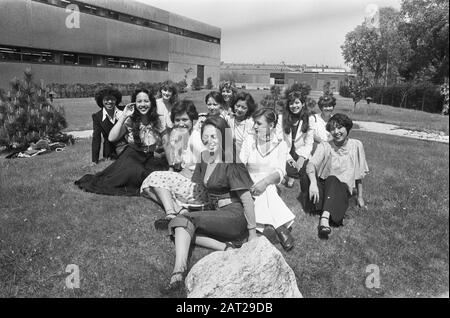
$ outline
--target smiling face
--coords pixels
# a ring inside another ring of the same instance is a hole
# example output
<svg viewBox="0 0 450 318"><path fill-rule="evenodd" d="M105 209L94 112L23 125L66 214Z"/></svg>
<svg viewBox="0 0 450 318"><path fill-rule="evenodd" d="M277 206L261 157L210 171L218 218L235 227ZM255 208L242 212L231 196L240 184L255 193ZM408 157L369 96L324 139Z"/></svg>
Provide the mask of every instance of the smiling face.
<svg viewBox="0 0 450 318"><path fill-rule="evenodd" d="M207 106L209 115L220 115L223 109L222 105L215 101L213 97L209 97L207 102Z"/></svg>
<svg viewBox="0 0 450 318"><path fill-rule="evenodd" d="M221 139L220 132L215 126L211 125L206 125L203 130L202 137L202 141L206 148L210 153L218 153L221 149Z"/></svg>
<svg viewBox="0 0 450 318"><path fill-rule="evenodd" d="M334 143L336 144L340 144L344 143L348 135L347 129L343 126L340 125L336 123L330 127L330 134L332 135Z"/></svg>
<svg viewBox="0 0 450 318"><path fill-rule="evenodd" d="M108 111L109 111L113 110L116 104L116 98L113 96L105 96L102 101L104 108Z"/></svg>
<svg viewBox="0 0 450 318"><path fill-rule="evenodd" d="M331 117L334 110L334 106L328 105L326 105L321 108L322 117L327 120Z"/></svg>
<svg viewBox="0 0 450 318"><path fill-rule="evenodd" d="M225 102L229 102L231 100L233 93L231 89L229 88L224 88L221 93L225 101Z"/></svg>
<svg viewBox="0 0 450 318"><path fill-rule="evenodd" d="M140 92L136 97L136 109L141 113L139 114L145 115L150 111L151 105L150 99L148 95L144 92Z"/></svg>
<svg viewBox="0 0 450 318"><path fill-rule="evenodd" d="M297 98L290 104L289 105L289 109L291 112L291 113L295 115L296 114L300 113L301 109L302 109L303 105L302 101L298 98Z"/></svg>
<svg viewBox="0 0 450 318"><path fill-rule="evenodd" d="M169 89L162 89L161 92L162 97L164 101L169 101L173 94Z"/></svg>
<svg viewBox="0 0 450 318"><path fill-rule="evenodd" d="M242 120L246 117L248 110L247 102L244 100L238 100L234 106L234 108L235 116L237 120Z"/></svg>
<svg viewBox="0 0 450 318"><path fill-rule="evenodd" d="M183 114L179 114L175 115L174 120L174 127L182 128L186 128L190 130L192 129L193 125L193 124L188 115L185 111Z"/></svg>

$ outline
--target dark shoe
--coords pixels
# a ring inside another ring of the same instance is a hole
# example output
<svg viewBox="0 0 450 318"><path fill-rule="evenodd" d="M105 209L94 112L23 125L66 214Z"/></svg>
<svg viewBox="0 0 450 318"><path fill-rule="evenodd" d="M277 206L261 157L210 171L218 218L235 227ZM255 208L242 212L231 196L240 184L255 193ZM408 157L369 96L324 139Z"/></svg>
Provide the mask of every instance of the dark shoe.
<svg viewBox="0 0 450 318"><path fill-rule="evenodd" d="M275 230L279 240L284 249L287 251L291 250L294 247L293 238L289 230L284 226L280 226Z"/></svg>
<svg viewBox="0 0 450 318"><path fill-rule="evenodd" d="M231 242L225 242L226 247L225 247L224 251L225 251L236 249L240 247L238 246L233 242L229 241Z"/></svg>
<svg viewBox="0 0 450 318"><path fill-rule="evenodd" d="M273 245L275 245L279 242L275 228L271 225L265 225L265 227L262 233Z"/></svg>
<svg viewBox="0 0 450 318"><path fill-rule="evenodd" d="M328 237L331 232L331 227L329 226L320 225L320 220L319 221L318 231L319 237L328 238ZM320 219L324 219L328 219L330 218L321 216Z"/></svg>

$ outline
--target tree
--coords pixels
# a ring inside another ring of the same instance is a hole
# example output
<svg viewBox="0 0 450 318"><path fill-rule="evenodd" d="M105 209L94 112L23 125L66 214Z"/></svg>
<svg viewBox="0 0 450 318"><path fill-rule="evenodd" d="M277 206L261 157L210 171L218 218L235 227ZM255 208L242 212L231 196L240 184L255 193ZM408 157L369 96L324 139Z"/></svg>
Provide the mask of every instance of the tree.
<svg viewBox="0 0 450 318"><path fill-rule="evenodd" d="M379 10L379 28L370 27L365 23L356 27L355 29L347 34L344 44L341 46L342 52L345 62L351 65L359 77L364 77L375 85L380 84L381 80L384 79L384 84L388 85L390 80L396 82L400 72L399 70L404 68L406 59L410 51L408 42L405 36L399 30L399 26L402 22L400 12L390 7L386 7Z"/></svg>
<svg viewBox="0 0 450 318"><path fill-rule="evenodd" d="M31 69L25 69L23 81L14 78L11 82L11 90L7 93L0 94L0 146L6 146L7 150L13 148L20 149L25 148L30 143L46 137L51 137L60 133L62 129L67 128L67 123L64 117L64 112L63 108L54 106L49 102L45 96L46 92L44 86L33 83Z"/></svg>
<svg viewBox="0 0 450 318"><path fill-rule="evenodd" d="M280 86L272 85L270 89L270 95L265 95L261 102L260 102L262 106L263 107L271 108L276 111L274 112L281 113L285 103L282 99L281 87Z"/></svg>
<svg viewBox="0 0 450 318"><path fill-rule="evenodd" d="M366 97L366 91L368 86L367 84L367 80L366 80L362 78L354 78L356 79L351 79L349 82L349 89L350 95L354 103L353 113L354 111L355 113L357 103L362 99Z"/></svg>
<svg viewBox="0 0 450 318"><path fill-rule="evenodd" d="M407 37L412 53L408 59L407 66L402 72L402 75L409 80L430 80L435 83L439 84L444 83L449 73L449 4L448 0L402 0L401 13L403 17L403 22L400 26L401 32Z"/></svg>

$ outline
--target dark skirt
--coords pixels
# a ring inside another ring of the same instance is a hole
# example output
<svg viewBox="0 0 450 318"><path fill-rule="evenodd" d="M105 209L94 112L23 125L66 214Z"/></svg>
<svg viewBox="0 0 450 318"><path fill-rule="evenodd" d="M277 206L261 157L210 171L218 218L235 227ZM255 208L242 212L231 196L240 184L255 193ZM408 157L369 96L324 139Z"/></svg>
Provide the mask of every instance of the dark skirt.
<svg viewBox="0 0 450 318"><path fill-rule="evenodd" d="M99 194L121 196L139 196L141 184L148 175L154 171L160 171L169 169L166 158L155 158L152 153L145 153L137 150L131 146L127 146L123 152L119 155L118 159L102 171L94 175L88 174L75 182L75 184L85 191Z"/></svg>
<svg viewBox="0 0 450 318"><path fill-rule="evenodd" d="M210 237L223 242L231 241L237 243L242 243L244 239L248 237L247 223L244 212L244 208L240 202L235 202L217 210L213 210L193 212L179 215L171 220L169 224L169 232L172 236L176 227L183 227L188 232L194 242L196 234Z"/></svg>

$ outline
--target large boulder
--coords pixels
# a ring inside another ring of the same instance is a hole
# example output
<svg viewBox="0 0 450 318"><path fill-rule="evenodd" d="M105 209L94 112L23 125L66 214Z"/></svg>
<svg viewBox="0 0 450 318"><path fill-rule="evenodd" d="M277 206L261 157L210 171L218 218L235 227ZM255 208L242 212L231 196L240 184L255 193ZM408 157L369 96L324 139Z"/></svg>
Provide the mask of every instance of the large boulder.
<svg viewBox="0 0 450 318"><path fill-rule="evenodd" d="M265 237L263 236L244 244L240 249L229 250L224 252L215 252L208 255L194 265L186 278L187 298L301 298L302 295L298 288L294 272L289 266L282 255Z"/></svg>

